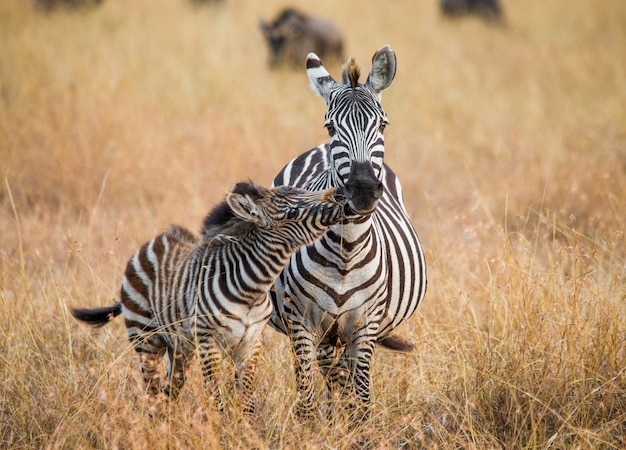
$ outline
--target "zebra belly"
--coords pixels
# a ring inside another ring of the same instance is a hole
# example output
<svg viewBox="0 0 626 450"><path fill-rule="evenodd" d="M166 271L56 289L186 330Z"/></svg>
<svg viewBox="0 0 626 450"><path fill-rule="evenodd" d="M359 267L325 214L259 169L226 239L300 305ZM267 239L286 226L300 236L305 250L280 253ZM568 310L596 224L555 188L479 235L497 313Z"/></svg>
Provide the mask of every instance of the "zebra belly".
<svg viewBox="0 0 626 450"><path fill-rule="evenodd" d="M322 285L315 283L306 283L304 279L280 278L275 285L276 289L274 298L275 310L270 322L273 327L287 334L289 329L287 325L293 321L305 323L308 331L321 340L333 335L332 339L338 339L344 344L352 341L354 330L365 324L381 320L386 297L386 285L377 284L364 289L362 281L352 272L350 277L340 277L340 283L328 273L331 284Z"/></svg>
<svg viewBox="0 0 626 450"><path fill-rule="evenodd" d="M270 301L266 301L252 307L241 304L237 305L236 310L229 313L218 311L199 315L195 328L199 341L204 334L212 335L223 350L237 360L250 356L255 349L255 345L267 323L272 311Z"/></svg>
<svg viewBox="0 0 626 450"><path fill-rule="evenodd" d="M285 295L290 298L296 298L300 301L307 299L323 311L332 315L337 316L347 311L361 310L365 312L371 308L367 306L382 301L386 296L386 285L378 283L366 286L367 281L373 276L369 270L354 271L345 276L339 275L335 269L318 269L315 273L316 278L314 284L302 278L294 279L288 279L285 288ZM380 262L372 262L370 266L377 266Z"/></svg>

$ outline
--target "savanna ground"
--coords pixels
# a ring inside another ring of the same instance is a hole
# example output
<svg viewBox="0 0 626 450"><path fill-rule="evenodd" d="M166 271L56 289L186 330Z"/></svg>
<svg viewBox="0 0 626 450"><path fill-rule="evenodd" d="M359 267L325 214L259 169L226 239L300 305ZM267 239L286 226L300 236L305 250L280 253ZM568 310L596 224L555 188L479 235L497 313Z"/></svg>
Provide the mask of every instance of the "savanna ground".
<svg viewBox="0 0 626 450"><path fill-rule="evenodd" d="M412 355L378 350L374 357L372 418L358 427L340 415L333 421L299 422L293 415L295 396L291 354L285 338L268 329L258 379L258 410L252 418L242 416L234 404L222 418L206 404L197 363L179 401L161 419L151 419L134 356L127 343L122 319L97 332L76 322L68 313L69 307L109 305L116 300L124 264L138 246L173 222L198 230L203 216L237 181L251 179L266 185L291 157L327 139L322 125L325 105L309 91L305 71L269 71L257 20L274 15L284 2L226 0L220 7L194 7L184 0L108 1L91 11L42 13L23 0L2 0L0 12L0 448L344 448L363 445L370 448L565 449L626 448L626 240L626 2L619 0L504 1L508 27L493 27L472 19L448 24L439 18L435 1L293 2L304 9L333 17L346 33L347 49L367 72L373 51L388 42L399 57L397 77L382 99L391 122L386 134L386 160L403 182L406 205L428 255L429 291L417 313L396 332L417 345Z"/></svg>

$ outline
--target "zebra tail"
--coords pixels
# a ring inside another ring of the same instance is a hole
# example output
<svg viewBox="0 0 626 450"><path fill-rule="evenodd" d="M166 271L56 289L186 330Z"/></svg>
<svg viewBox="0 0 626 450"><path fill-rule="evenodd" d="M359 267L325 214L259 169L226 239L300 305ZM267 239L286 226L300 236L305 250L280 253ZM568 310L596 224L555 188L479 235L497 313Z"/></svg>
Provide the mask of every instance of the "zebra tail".
<svg viewBox="0 0 626 450"><path fill-rule="evenodd" d="M393 335L389 335L378 339L377 343L388 349L400 352L411 352L414 350L415 346L411 343L399 337Z"/></svg>
<svg viewBox="0 0 626 450"><path fill-rule="evenodd" d="M97 328L101 327L107 324L122 312L122 306L121 301L109 307L105 307L90 309L81 309L73 308L71 311L72 316L78 320L84 322Z"/></svg>

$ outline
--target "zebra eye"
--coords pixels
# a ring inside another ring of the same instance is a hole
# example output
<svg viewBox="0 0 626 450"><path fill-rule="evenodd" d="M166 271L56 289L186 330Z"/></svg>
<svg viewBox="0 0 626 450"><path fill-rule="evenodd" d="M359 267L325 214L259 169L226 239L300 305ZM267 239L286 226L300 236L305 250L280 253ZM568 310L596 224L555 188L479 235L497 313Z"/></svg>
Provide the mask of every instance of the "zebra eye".
<svg viewBox="0 0 626 450"><path fill-rule="evenodd" d="M326 125L326 126L329 136L333 137L336 133L336 130L334 126L329 124L330 125Z"/></svg>
<svg viewBox="0 0 626 450"><path fill-rule="evenodd" d="M288 220L292 220L296 218L297 214L296 210L294 209L292 209L287 212L286 217Z"/></svg>
<svg viewBox="0 0 626 450"><path fill-rule="evenodd" d="M381 122L381 124L379 126L379 131L382 135L383 134L387 125L387 122Z"/></svg>

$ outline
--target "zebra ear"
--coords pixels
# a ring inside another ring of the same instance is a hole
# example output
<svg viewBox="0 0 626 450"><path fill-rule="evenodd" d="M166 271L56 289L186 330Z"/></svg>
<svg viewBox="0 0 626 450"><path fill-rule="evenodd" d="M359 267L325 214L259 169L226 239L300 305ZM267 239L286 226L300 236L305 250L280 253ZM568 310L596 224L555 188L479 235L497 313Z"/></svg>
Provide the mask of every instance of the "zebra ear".
<svg viewBox="0 0 626 450"><path fill-rule="evenodd" d="M231 192L226 196L226 202L234 214L245 221L253 223L259 226L266 226L267 223L263 213L259 207L250 196Z"/></svg>
<svg viewBox="0 0 626 450"><path fill-rule="evenodd" d="M328 105L330 91L336 84L335 80L330 75L323 65L319 57L314 53L308 53L306 64L307 75L309 79L311 89L318 95L324 99Z"/></svg>
<svg viewBox="0 0 626 450"><path fill-rule="evenodd" d="M365 84L366 87L377 96L380 102L382 91L388 88L391 84L395 76L396 70L396 58L395 53L390 46L386 45L377 50L372 59L372 67Z"/></svg>

